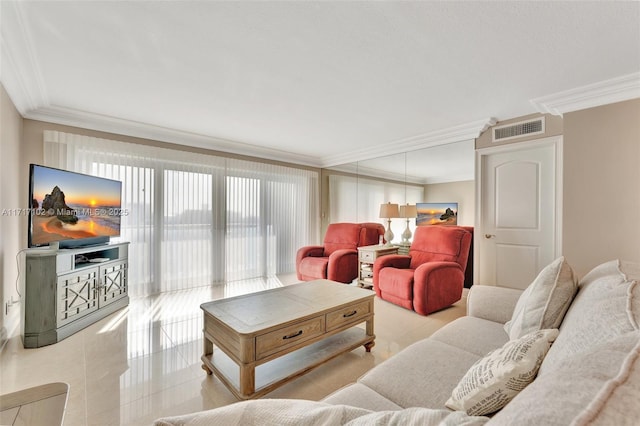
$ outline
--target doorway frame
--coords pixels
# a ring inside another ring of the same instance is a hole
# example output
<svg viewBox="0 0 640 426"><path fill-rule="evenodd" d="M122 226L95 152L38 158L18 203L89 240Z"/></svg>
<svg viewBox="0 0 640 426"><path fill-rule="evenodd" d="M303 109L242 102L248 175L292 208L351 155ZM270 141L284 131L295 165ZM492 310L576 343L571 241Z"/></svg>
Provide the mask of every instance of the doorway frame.
<svg viewBox="0 0 640 426"><path fill-rule="evenodd" d="M537 147L550 146L554 147L555 163L555 215L556 219L554 230L555 241L554 246L554 259L562 255L563 203L563 134L525 141L513 142L497 146L475 149L475 194L476 200L475 204L474 241L474 284L497 285L493 283L479 283L481 257L481 239L484 235L485 219L482 214L483 199L482 194L483 183L482 178L484 170L482 166L484 157L495 154L522 151Z"/></svg>

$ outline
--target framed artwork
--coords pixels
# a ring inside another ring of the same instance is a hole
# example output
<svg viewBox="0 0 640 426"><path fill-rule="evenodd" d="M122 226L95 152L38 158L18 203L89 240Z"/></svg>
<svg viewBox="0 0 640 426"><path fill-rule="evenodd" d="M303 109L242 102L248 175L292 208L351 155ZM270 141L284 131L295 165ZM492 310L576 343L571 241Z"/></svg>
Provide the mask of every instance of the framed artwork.
<svg viewBox="0 0 640 426"><path fill-rule="evenodd" d="M458 203L416 203L417 211L416 226L439 225L457 225L458 209Z"/></svg>

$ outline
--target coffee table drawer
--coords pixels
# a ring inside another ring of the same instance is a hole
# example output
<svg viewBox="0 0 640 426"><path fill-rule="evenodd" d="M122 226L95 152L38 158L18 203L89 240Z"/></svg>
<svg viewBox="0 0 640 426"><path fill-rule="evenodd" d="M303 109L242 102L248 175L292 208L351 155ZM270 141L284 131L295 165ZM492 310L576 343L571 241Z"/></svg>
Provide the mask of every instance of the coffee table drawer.
<svg viewBox="0 0 640 426"><path fill-rule="evenodd" d="M325 316L320 316L299 323L282 328L266 334L257 336L256 339L256 359L258 360L285 349L298 343L324 334Z"/></svg>
<svg viewBox="0 0 640 426"><path fill-rule="evenodd" d="M366 301L331 312L326 315L326 327L328 331L339 327L345 324L351 323L365 316L371 312L370 302Z"/></svg>

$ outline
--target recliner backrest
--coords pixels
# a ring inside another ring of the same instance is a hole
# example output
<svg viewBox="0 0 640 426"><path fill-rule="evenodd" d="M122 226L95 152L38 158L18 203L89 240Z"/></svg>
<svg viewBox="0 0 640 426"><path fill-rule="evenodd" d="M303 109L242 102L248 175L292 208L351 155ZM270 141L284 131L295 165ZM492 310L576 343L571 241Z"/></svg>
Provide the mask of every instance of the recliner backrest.
<svg viewBox="0 0 640 426"><path fill-rule="evenodd" d="M467 231L459 227L431 225L432 226L420 226L416 228L413 241L409 253L411 257L410 269L414 269L426 262L441 261L449 261L458 263L465 270L467 262L471 240L471 234Z"/></svg>
<svg viewBox="0 0 640 426"><path fill-rule="evenodd" d="M384 234L385 230L384 226L378 223L367 222L365 223L333 223L328 225L323 244L324 248L324 255L328 256L337 250L344 249L350 249L355 250L359 247L378 244L379 240L379 236Z"/></svg>
<svg viewBox="0 0 640 426"><path fill-rule="evenodd" d="M323 244L324 248L324 255L328 256L337 250L344 249L357 249L359 242L362 228L360 224L354 223L333 223L328 225Z"/></svg>
<svg viewBox="0 0 640 426"><path fill-rule="evenodd" d="M379 244L379 237L385 233L385 229L383 225L379 223L371 222L361 223L362 229L358 247L373 245Z"/></svg>

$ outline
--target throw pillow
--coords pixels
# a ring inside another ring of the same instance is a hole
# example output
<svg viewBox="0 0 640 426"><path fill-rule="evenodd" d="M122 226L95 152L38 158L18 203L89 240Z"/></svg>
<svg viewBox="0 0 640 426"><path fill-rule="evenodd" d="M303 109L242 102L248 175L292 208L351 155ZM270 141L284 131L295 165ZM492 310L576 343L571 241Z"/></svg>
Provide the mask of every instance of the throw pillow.
<svg viewBox="0 0 640 426"><path fill-rule="evenodd" d="M463 411L472 416L480 416L492 413L502 408L524 388L535 379L538 370L549 348L559 333L557 329L547 329L531 333L517 340L512 340L508 342L501 348L492 351L473 365L461 380L453 391L451 396L446 403L447 407L456 410Z"/></svg>
<svg viewBox="0 0 640 426"><path fill-rule="evenodd" d="M504 327L510 339L517 339L531 332L544 329L558 328L578 289L578 282L574 275L573 270L566 261L564 257L560 257L543 269L536 278L521 295L516 305L512 318Z"/></svg>

